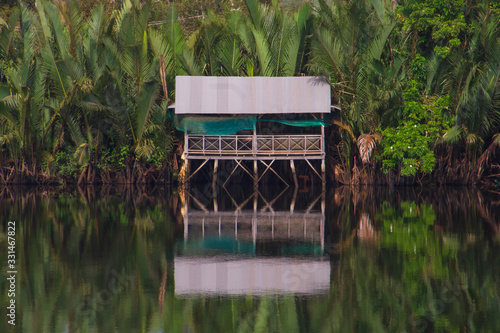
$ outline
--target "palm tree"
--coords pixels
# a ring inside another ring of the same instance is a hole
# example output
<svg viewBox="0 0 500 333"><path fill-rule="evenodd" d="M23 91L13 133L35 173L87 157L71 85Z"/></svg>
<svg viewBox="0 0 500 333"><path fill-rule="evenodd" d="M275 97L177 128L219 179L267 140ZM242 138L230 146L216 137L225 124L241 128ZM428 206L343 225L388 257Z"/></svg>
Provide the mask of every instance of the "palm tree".
<svg viewBox="0 0 500 333"><path fill-rule="evenodd" d="M497 28L500 23L499 18L488 8L479 10L473 24L473 33L468 43L452 54L444 61L442 75L436 75L435 81L444 83L438 87L439 92L449 93L453 100L455 118L457 124L444 135L443 140L447 143L463 143L469 156L475 159L482 153L485 142L491 142L494 146L499 144L497 135L492 141L492 135L498 131L500 123L500 82L499 78L500 72L500 33Z"/></svg>
<svg viewBox="0 0 500 333"><path fill-rule="evenodd" d="M39 58L43 43L38 39L37 28L39 22L34 14L23 7L22 11L15 11L9 21L9 26L2 31L2 48L5 52L5 62L10 60L12 64L3 74L8 84L3 84L0 105L0 124L1 128L0 145L5 145L14 164L14 170L19 170L23 176L28 176L33 180L39 163L44 159L49 159L50 143L47 142L45 135L51 115L50 109L46 107L45 99L46 85L45 81L48 73L48 69ZM14 45L13 38L15 26L20 18L22 45ZM16 178L15 171L10 174ZM19 53L20 57L16 57L14 53ZM12 177L9 181L16 181Z"/></svg>
<svg viewBox="0 0 500 333"><path fill-rule="evenodd" d="M163 148L161 153L166 153L171 149L172 139L166 132L166 108L168 97L167 78L171 83L173 74L179 69L178 60L182 47L176 35L177 26L175 21L171 21L172 35L168 35L164 38L148 27L150 7L150 1L142 6L136 1L126 1L120 11L116 12L116 19L112 28L103 40L104 47L101 60L106 70L104 85L107 87L101 90L100 100L105 99L104 106L110 109L124 129L124 136L118 139L120 145L130 147L130 160L136 162L136 158L149 159L158 149ZM160 86L164 89L163 100L160 95ZM132 173L138 164L134 162L132 166Z"/></svg>
<svg viewBox="0 0 500 333"><path fill-rule="evenodd" d="M246 0L247 7L250 15L245 27L238 32L245 53L247 57L246 74L250 76L292 76L305 72L306 52L308 45L308 37L311 32L311 8L307 4L301 7L293 16L284 10L275 1L272 7L260 3L256 0Z"/></svg>
<svg viewBox="0 0 500 333"><path fill-rule="evenodd" d="M314 35L312 42L311 59L309 65L312 71L330 78L333 91L333 103L339 105L342 111L336 123L341 130L340 135L339 157L345 173L349 175L354 155L357 151L356 142L360 145L359 149L366 155L372 153L377 137L374 133L390 109L390 104L399 96L401 72L403 62L401 58L385 56L390 36L395 26L395 22L390 15L389 4L381 0L361 1L319 0ZM337 154L330 144L331 154ZM358 140L358 135L369 134L362 137Z"/></svg>

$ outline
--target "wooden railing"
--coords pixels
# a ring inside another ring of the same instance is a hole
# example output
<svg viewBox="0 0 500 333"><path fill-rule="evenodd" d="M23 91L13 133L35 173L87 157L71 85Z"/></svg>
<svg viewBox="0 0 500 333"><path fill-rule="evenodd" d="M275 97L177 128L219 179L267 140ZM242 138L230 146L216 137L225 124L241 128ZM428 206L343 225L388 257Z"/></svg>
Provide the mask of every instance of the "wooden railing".
<svg viewBox="0 0 500 333"><path fill-rule="evenodd" d="M224 157L260 157L264 156L268 157L307 156L324 156L323 139L321 135L230 135L224 136L202 135L195 135L187 134L185 144L186 156L193 158L217 156Z"/></svg>

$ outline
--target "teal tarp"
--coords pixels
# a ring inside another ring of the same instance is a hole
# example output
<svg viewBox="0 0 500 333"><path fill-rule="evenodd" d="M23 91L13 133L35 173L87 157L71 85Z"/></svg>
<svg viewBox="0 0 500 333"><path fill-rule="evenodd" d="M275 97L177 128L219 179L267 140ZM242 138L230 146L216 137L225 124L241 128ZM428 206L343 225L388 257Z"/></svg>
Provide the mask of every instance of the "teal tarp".
<svg viewBox="0 0 500 333"><path fill-rule="evenodd" d="M247 117L216 117L188 116L174 115L174 125L179 130L189 134L212 135L233 135L240 131L247 130L255 130L256 126L256 117L251 116Z"/></svg>
<svg viewBox="0 0 500 333"><path fill-rule="evenodd" d="M225 236L215 236L194 240L190 240L186 242L179 242L179 246L185 254L194 253L198 253L217 252L239 254L257 255L265 249L257 249L256 245L252 242L237 240L233 238ZM324 254L320 244L308 243L295 243L291 242L277 245L269 250L278 255L288 256L303 255L301 256Z"/></svg>
<svg viewBox="0 0 500 333"><path fill-rule="evenodd" d="M266 122L274 122L290 126L299 127L321 126L322 125L327 126L331 123L329 115L323 119L297 120L285 120L259 119L255 116L224 117L218 116L197 116L177 115L173 113L169 115L173 120L176 129L189 134L212 135L234 135L243 130L255 130L257 121Z"/></svg>
<svg viewBox="0 0 500 333"><path fill-rule="evenodd" d="M328 126L328 122L324 119L313 119L311 120L260 120L258 121L274 122L290 126L299 127L322 126L320 125Z"/></svg>

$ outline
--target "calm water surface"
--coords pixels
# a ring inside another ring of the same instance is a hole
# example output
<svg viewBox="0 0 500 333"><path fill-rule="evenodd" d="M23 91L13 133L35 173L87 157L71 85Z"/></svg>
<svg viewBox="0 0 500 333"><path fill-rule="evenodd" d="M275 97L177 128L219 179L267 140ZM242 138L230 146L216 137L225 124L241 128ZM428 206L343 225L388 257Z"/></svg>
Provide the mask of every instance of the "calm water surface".
<svg viewBox="0 0 500 333"><path fill-rule="evenodd" d="M16 222L16 327L0 320L0 332L352 332L500 332L500 194L462 188L413 189L367 188L355 191L344 188L333 189L323 195L311 189L246 191L240 188L212 190L202 187L178 194L166 189L90 188L61 193L51 190L11 188L0 191L0 284L2 317L6 318L8 304L7 229L8 221Z"/></svg>

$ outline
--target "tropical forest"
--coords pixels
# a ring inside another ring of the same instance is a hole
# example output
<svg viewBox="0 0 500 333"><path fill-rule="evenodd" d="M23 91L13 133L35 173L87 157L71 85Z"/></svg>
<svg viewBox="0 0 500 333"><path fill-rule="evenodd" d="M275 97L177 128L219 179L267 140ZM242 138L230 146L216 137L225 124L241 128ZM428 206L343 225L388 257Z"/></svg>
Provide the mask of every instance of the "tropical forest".
<svg viewBox="0 0 500 333"><path fill-rule="evenodd" d="M494 187L499 181L500 108L500 3L488 0L360 0L262 1L256 0L142 1L10 0L0 6L0 184L131 183L175 183L182 166L183 133L176 130L166 108L175 101L175 78L180 75L227 76L322 76L330 80L332 105L337 106L326 128L326 172L329 181L344 184L475 184Z"/></svg>

